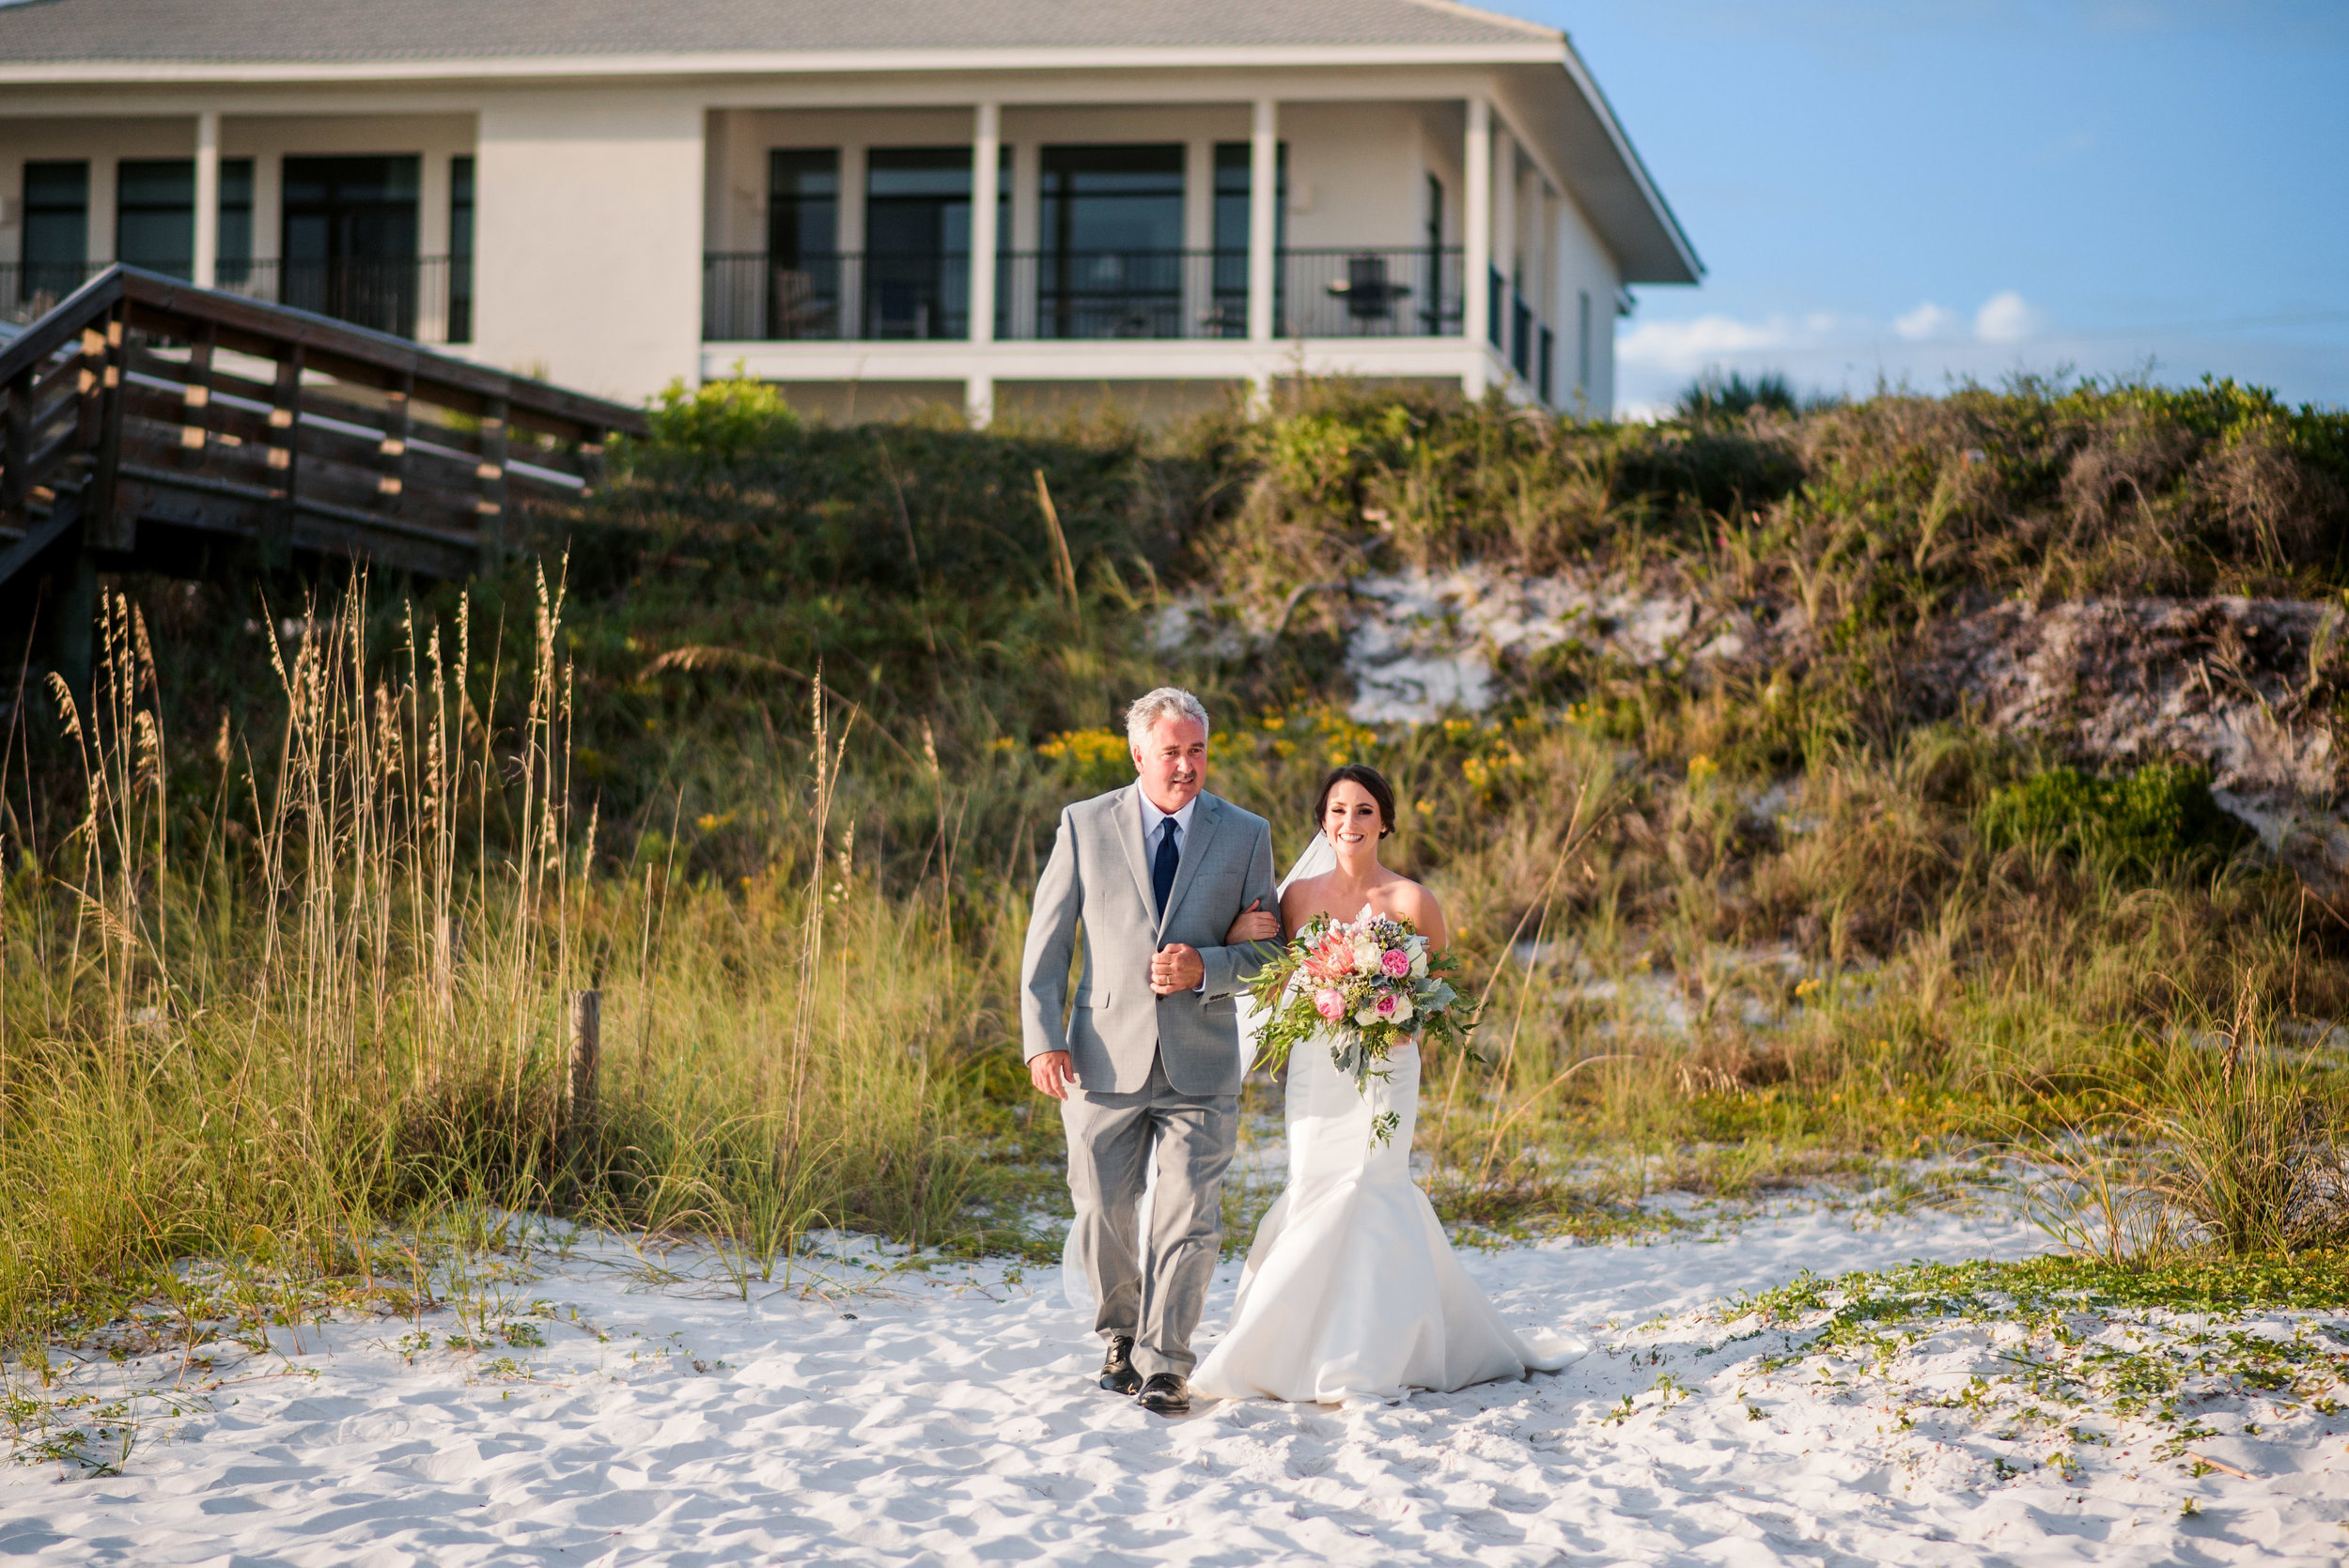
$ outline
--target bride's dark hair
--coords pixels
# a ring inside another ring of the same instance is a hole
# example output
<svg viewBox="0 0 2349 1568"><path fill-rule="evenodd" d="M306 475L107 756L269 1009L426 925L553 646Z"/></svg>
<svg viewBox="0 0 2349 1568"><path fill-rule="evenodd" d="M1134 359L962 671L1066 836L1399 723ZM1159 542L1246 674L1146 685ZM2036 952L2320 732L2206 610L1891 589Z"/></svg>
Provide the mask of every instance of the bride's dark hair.
<svg viewBox="0 0 2349 1568"><path fill-rule="evenodd" d="M1370 795L1379 810L1382 825L1381 839L1394 831L1395 818L1394 798L1391 785L1377 770L1365 765L1349 764L1335 768L1325 777L1316 799L1315 815L1317 832L1323 828L1329 799L1336 784L1342 782L1351 782L1361 786Z"/></svg>

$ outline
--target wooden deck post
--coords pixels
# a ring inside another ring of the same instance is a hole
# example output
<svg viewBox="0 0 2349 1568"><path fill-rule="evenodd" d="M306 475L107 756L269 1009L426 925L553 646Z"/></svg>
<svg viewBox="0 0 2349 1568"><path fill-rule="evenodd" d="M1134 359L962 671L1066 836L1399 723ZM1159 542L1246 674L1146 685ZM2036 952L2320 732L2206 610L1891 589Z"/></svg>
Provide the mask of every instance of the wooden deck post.
<svg viewBox="0 0 2349 1568"><path fill-rule="evenodd" d="M127 553L135 548L137 518L116 505L124 419L125 333L128 308L117 302L108 316L102 334L101 356L95 364L100 380L95 469L84 503L86 537Z"/></svg>
<svg viewBox="0 0 2349 1568"><path fill-rule="evenodd" d="M476 526L479 539L480 569L485 575L500 570L505 563L506 538L505 511L507 500L506 464L508 401L501 396L488 399L481 421L477 477Z"/></svg>
<svg viewBox="0 0 2349 1568"><path fill-rule="evenodd" d="M270 442L266 462L274 473L276 495L266 515L261 535L261 557L265 569L282 570L290 565L291 544L298 501L301 399L301 382L304 365L304 349L301 344L288 345L277 365L270 416Z"/></svg>
<svg viewBox="0 0 2349 1568"><path fill-rule="evenodd" d="M71 567L65 573L51 628L54 671L66 684L86 723L91 720L94 670L94 621L98 612L97 570L93 552L86 546L76 551Z"/></svg>
<svg viewBox="0 0 2349 1568"><path fill-rule="evenodd" d="M5 414L0 416L0 523L20 530L29 529L30 521L27 510L30 489L32 403L37 378L35 366L28 365L9 380Z"/></svg>
<svg viewBox="0 0 2349 1568"><path fill-rule="evenodd" d="M378 481L379 493L397 513L409 471L408 449L412 434L412 408L413 374L404 374L387 395L389 405L384 432L378 450L384 469Z"/></svg>

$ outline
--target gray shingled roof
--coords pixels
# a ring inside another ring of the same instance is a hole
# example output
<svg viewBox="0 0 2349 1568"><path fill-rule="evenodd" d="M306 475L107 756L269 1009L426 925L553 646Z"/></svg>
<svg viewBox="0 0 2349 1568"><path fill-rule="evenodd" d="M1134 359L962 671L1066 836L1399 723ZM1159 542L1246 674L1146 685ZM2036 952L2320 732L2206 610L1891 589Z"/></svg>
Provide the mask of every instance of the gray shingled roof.
<svg viewBox="0 0 2349 1568"><path fill-rule="evenodd" d="M1436 0L1002 0L982 4L939 0L20 0L0 4L0 63L84 61L307 62L592 54L1023 48L1525 44L1563 39L1553 29Z"/></svg>

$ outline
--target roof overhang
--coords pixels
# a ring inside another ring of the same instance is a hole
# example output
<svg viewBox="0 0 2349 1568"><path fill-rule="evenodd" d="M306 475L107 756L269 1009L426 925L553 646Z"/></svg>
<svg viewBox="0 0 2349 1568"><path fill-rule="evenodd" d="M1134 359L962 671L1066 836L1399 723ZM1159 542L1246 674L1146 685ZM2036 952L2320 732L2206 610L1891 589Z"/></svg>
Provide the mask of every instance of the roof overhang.
<svg viewBox="0 0 2349 1568"><path fill-rule="evenodd" d="M0 85L97 87L166 84L293 85L319 83L426 83L834 75L908 72L976 72L1232 69L1239 70L1486 65L1558 61L1556 43L1531 39L1523 43L1324 45L1306 50L1286 46L848 50L705 53L532 54L336 61L97 60L0 62Z"/></svg>
<svg viewBox="0 0 2349 1568"><path fill-rule="evenodd" d="M1563 181L1613 252L1624 284L1697 284L1703 278L1703 265L1605 97L1570 43L1539 65L1517 65L1504 74L1514 88L1508 103L1538 147L1557 149L1562 165L1551 177ZM1558 77L1562 68L1567 81L1563 91Z"/></svg>

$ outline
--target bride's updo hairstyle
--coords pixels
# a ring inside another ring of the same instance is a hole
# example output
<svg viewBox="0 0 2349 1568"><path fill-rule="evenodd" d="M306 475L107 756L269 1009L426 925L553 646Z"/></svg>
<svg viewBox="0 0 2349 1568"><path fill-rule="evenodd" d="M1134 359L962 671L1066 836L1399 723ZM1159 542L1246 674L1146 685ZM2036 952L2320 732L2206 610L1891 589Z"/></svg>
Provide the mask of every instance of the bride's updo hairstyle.
<svg viewBox="0 0 2349 1568"><path fill-rule="evenodd" d="M1395 818L1394 798L1391 785L1377 770L1365 765L1350 764L1335 768L1327 775L1320 787L1315 808L1316 832L1323 831L1330 796L1336 785L1343 782L1354 783L1365 790L1378 808L1382 824L1381 838L1391 836L1394 830Z"/></svg>

